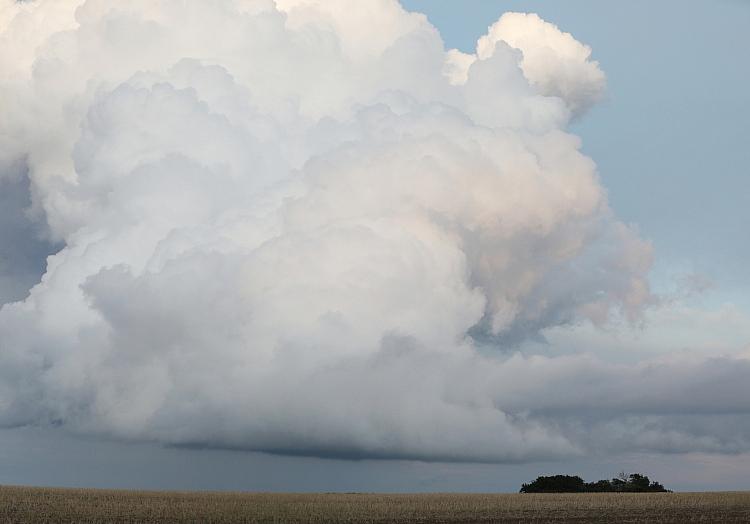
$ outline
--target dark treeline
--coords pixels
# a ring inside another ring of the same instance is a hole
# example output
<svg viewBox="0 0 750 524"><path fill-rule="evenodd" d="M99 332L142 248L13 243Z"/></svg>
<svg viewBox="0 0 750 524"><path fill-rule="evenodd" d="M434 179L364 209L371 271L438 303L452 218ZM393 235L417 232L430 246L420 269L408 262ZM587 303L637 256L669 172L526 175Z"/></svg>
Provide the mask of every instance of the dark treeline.
<svg viewBox="0 0 750 524"><path fill-rule="evenodd" d="M628 475L624 474L610 480L601 480L594 482L585 482L581 477L566 475L541 476L531 483L523 484L520 490L521 493L574 493L579 492L583 493L602 492L671 492L661 484L655 481L650 481L649 477L637 473Z"/></svg>

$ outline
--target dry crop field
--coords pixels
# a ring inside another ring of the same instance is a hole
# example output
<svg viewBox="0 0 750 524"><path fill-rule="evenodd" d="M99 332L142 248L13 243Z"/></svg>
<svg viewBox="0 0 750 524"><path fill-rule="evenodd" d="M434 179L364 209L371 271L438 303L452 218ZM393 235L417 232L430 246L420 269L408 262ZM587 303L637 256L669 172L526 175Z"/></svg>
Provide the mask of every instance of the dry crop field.
<svg viewBox="0 0 750 524"><path fill-rule="evenodd" d="M750 523L750 492L617 494L435 494L413 495L351 494L265 494L243 493L167 492L0 487L0 523L32 522L59 523L125 523L148 522L172 523L195 522L215 523L246 522L383 523L387 522L408 523L552 522L667 523L701 522Z"/></svg>

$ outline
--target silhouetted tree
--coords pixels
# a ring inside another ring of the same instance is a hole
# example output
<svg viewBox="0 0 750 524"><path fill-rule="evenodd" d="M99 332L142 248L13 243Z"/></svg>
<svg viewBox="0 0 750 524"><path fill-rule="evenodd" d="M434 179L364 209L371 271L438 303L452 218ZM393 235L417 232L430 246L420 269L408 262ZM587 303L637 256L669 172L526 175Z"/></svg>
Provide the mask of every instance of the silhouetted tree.
<svg viewBox="0 0 750 524"><path fill-rule="evenodd" d="M599 481L587 483L585 484L586 492L610 492L614 491L612 484L609 480L599 480Z"/></svg>
<svg viewBox="0 0 750 524"><path fill-rule="evenodd" d="M628 480L626 484L628 491L636 491L640 492L644 491L648 491L650 483L649 477L639 474L635 473L630 475Z"/></svg>
<svg viewBox="0 0 750 524"><path fill-rule="evenodd" d="M585 485L583 480L580 476L558 475L553 476L540 476L534 481L528 484L522 484L521 493L545 493L568 492L585 492Z"/></svg>
<svg viewBox="0 0 750 524"><path fill-rule="evenodd" d="M558 493L595 492L669 492L663 485L657 482L651 482L647 476L636 473L628 475L623 472L611 480L601 480L594 482L585 483L581 477L566 475L541 476L532 482L523 484L520 490L521 493Z"/></svg>

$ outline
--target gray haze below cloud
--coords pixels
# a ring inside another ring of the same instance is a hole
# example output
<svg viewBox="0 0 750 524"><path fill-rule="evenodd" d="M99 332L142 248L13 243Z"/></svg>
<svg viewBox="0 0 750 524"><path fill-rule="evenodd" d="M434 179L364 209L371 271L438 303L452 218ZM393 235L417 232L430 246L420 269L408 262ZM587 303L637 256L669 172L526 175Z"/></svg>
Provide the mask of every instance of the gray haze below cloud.
<svg viewBox="0 0 750 524"><path fill-rule="evenodd" d="M750 489L746 473L750 463L750 454L723 456L699 454L681 455L629 454L606 457L577 457L573 460L519 464L453 464L378 460L348 461L295 457L283 457L254 453L219 450L190 450L164 447L147 443L124 443L78 438L39 428L26 428L0 431L0 459L4 465L0 473L0 484L145 489L276 491L285 492L464 492L516 492L521 484L541 475L566 471L589 479L610 478L621 470L646 472L672 489L683 491Z"/></svg>

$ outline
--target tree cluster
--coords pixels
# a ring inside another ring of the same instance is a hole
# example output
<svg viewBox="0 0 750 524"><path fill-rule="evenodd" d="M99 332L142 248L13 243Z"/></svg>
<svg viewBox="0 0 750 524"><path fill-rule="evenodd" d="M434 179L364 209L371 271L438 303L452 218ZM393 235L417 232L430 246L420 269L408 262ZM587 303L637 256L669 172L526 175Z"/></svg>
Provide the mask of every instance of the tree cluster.
<svg viewBox="0 0 750 524"><path fill-rule="evenodd" d="M636 473L628 475L624 474L610 480L601 480L593 482L585 482L581 477L566 475L541 476L532 482L523 484L520 490L521 493L573 493L612 492L670 492L660 482L650 481L649 477Z"/></svg>

